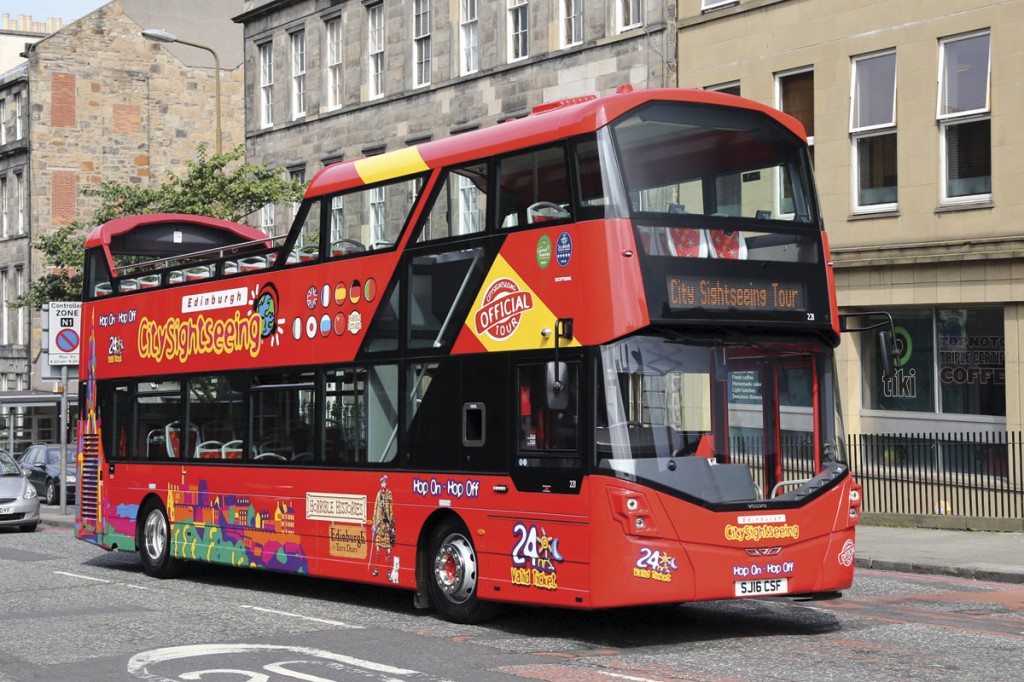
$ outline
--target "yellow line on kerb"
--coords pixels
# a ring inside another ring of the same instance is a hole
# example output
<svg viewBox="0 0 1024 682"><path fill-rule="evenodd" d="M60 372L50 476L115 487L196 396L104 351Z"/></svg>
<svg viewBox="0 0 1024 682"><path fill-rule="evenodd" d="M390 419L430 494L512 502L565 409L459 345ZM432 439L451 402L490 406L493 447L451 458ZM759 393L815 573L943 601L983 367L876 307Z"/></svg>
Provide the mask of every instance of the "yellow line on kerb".
<svg viewBox="0 0 1024 682"><path fill-rule="evenodd" d="M355 169L362 180L368 184L405 175L424 171L428 169L426 164L415 147L408 148L369 157L355 161Z"/></svg>

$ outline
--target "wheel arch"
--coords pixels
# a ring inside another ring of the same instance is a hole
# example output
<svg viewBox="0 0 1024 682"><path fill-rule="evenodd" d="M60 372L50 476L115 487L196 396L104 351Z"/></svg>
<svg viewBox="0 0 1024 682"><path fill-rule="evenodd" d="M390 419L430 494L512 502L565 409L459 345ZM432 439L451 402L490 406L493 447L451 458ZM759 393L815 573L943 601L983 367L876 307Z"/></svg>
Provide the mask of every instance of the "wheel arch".
<svg viewBox="0 0 1024 682"><path fill-rule="evenodd" d="M429 541L434 529L443 523L461 523L469 532L469 526L464 518L451 509L437 509L427 517L420 529L416 545L416 562L415 566L416 586L414 597L415 608L424 609L430 608L427 584L431 561L429 554Z"/></svg>

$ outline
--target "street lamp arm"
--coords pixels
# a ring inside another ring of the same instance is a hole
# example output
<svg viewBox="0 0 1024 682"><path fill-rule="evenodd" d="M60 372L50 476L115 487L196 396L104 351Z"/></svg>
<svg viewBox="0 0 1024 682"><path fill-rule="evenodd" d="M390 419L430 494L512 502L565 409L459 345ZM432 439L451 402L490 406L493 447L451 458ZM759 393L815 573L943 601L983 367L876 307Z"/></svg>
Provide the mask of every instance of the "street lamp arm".
<svg viewBox="0 0 1024 682"><path fill-rule="evenodd" d="M206 51L212 55L214 61L215 75L215 130L216 134L215 147L217 156L222 154L221 96L221 73L219 56L215 50L207 46L195 43L182 39L163 29L146 29L141 32L143 37L160 42L177 43Z"/></svg>

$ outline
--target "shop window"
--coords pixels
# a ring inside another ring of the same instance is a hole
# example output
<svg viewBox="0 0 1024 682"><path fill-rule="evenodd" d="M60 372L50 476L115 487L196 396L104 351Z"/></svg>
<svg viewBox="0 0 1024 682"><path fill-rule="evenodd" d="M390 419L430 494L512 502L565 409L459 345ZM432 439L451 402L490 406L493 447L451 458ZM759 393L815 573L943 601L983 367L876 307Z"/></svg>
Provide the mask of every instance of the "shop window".
<svg viewBox="0 0 1024 682"><path fill-rule="evenodd" d="M865 344L865 409L968 415L1006 416L1005 371L1005 340L1002 310L998 308L941 308L902 311L893 314L896 334L895 348L898 353L893 376L886 378L882 376L877 343Z"/></svg>

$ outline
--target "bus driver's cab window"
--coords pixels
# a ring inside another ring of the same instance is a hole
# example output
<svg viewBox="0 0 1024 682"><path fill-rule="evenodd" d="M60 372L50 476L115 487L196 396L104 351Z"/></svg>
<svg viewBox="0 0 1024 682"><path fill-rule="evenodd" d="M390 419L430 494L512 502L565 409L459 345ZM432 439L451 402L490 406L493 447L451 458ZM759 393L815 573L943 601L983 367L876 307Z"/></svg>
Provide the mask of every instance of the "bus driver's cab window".
<svg viewBox="0 0 1024 682"><path fill-rule="evenodd" d="M521 366L518 371L519 409L519 451L576 450L578 446L579 430L577 364L561 362L564 372L560 390L550 387L549 362Z"/></svg>

